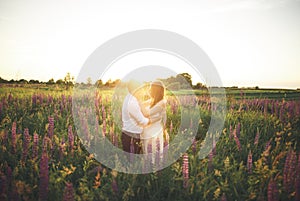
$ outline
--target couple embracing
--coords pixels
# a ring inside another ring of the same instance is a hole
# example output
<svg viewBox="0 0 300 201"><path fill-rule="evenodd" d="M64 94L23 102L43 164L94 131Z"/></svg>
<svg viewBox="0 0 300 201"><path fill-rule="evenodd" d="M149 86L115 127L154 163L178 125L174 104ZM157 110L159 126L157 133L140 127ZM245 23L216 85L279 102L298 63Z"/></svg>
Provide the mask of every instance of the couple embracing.
<svg viewBox="0 0 300 201"><path fill-rule="evenodd" d="M129 92L125 99L123 103L122 112L122 136L121 136L123 148L124 151L137 154L143 153L145 154L150 153L154 153L159 150L161 157L163 152L164 138L163 134L166 122L166 100L164 99L165 87L161 81L155 81L150 84L149 93L150 99L143 101L140 94L142 88L138 82L132 80L127 83L127 88Z"/></svg>

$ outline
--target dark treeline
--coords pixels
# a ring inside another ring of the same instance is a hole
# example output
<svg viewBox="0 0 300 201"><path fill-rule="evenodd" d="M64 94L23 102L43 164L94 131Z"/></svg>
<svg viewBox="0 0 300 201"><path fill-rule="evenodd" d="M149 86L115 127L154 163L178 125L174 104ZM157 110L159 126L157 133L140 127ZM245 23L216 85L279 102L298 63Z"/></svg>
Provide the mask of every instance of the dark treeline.
<svg viewBox="0 0 300 201"><path fill-rule="evenodd" d="M100 88L103 87L109 88L113 88L117 86L118 85L124 83L119 79L113 80L109 79L108 81L104 82L100 79L93 83L93 81L89 77L86 82L76 83L74 77L69 73L67 73L65 77L63 79L59 79L55 81L53 78L50 79L46 82L41 81L32 79L28 81L29 80L22 79L18 80L10 79L12 80L7 80L0 77L0 84L22 84L20 85L29 84L35 84L56 85L64 86L67 88L71 88L75 85L89 86L94 85ZM176 90L185 89L207 89L207 87L203 84L199 82L193 86L192 81L192 77L190 74L186 73L182 73L165 79L159 79L164 82L166 86L170 89Z"/></svg>

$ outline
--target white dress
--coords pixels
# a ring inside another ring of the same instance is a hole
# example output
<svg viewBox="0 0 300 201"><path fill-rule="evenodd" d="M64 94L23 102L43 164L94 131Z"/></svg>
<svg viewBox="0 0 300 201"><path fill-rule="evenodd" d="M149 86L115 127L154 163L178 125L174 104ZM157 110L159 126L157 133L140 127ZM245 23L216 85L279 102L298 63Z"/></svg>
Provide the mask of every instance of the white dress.
<svg viewBox="0 0 300 201"><path fill-rule="evenodd" d="M144 154L153 153L152 158L152 162L154 162L157 155L158 153L161 159L163 155L163 148L164 142L163 131L164 125L166 121L166 100L163 99L151 108L150 107L146 107L146 111L149 112L150 118L154 123L151 124L145 127L144 127L143 131L141 135L143 151Z"/></svg>

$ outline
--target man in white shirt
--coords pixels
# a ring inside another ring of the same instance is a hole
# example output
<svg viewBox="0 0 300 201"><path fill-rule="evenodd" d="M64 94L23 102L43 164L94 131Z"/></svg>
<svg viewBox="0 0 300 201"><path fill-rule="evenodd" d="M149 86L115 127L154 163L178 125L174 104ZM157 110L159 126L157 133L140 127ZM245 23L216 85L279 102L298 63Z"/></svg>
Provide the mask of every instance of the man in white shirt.
<svg viewBox="0 0 300 201"><path fill-rule="evenodd" d="M137 97L137 93L135 93L138 89L140 85L137 81L130 80L127 85L127 88L129 92L125 99L123 103L122 112L122 136L121 136L123 148L124 151L131 153L139 154L141 152L140 137L140 136L143 131L143 127L149 124L150 124L150 119L145 117L142 112ZM131 148L131 143L133 143L133 145ZM132 149L133 147L133 150L129 150Z"/></svg>

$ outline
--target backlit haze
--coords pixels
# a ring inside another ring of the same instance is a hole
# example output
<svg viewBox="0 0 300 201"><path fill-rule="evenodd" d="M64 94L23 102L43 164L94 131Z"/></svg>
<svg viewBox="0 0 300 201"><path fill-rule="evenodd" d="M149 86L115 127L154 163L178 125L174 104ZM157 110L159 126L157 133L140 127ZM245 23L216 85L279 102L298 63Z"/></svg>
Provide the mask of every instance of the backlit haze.
<svg viewBox="0 0 300 201"><path fill-rule="evenodd" d="M188 38L195 42L206 52L218 71L224 86L230 86L249 87L258 86L262 88L300 88L300 39L300 0L197 0L147 1L118 1L114 0L84 1L8 1L0 0L0 76L4 79L36 79L42 81L47 81L52 78L56 80L64 77L68 71L76 77L87 58L95 49L108 40L127 32L143 29L161 29L175 32ZM142 66L153 65L160 65L169 68L178 73L187 72L191 74L194 83L204 80L190 69L187 64L169 56L148 52L128 56L117 62L101 79L105 81L124 77L127 72ZM170 75L156 72L149 80L154 79L156 75L163 78Z"/></svg>

